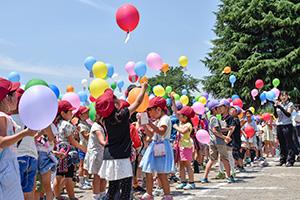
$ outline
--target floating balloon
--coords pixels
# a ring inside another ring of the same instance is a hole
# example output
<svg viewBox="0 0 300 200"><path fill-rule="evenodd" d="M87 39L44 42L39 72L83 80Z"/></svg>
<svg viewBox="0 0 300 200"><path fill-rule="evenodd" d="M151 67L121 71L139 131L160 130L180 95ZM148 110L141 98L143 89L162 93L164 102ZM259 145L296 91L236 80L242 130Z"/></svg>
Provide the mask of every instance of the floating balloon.
<svg viewBox="0 0 300 200"><path fill-rule="evenodd" d="M199 142L203 144L209 144L210 142L210 137L209 133L205 130L203 129L201 129L197 131L196 136L196 137L198 141Z"/></svg>
<svg viewBox="0 0 300 200"><path fill-rule="evenodd" d="M108 83L104 80L99 78L97 78L93 80L90 85L90 92L92 96L93 97L97 99L97 98L103 94L105 90L109 88L109 87Z"/></svg>
<svg viewBox="0 0 300 200"><path fill-rule="evenodd" d="M231 68L232 67L228 66L224 68L223 72L224 74L228 74L231 73Z"/></svg>
<svg viewBox="0 0 300 200"><path fill-rule="evenodd" d="M192 108L196 114L203 115L205 111L205 108L203 104L199 102L195 102L192 107Z"/></svg>
<svg viewBox="0 0 300 200"><path fill-rule="evenodd" d="M266 93L264 92L260 94L260 98L262 106L264 103L266 103L267 97L266 98Z"/></svg>
<svg viewBox="0 0 300 200"><path fill-rule="evenodd" d="M255 98L259 93L260 92L256 89L252 89L251 91L251 95L253 99L254 101L255 99Z"/></svg>
<svg viewBox="0 0 300 200"><path fill-rule="evenodd" d="M255 129L251 126L249 125L245 127L244 131L247 137L248 138L252 138L254 136L255 132Z"/></svg>
<svg viewBox="0 0 300 200"><path fill-rule="evenodd" d="M172 91L172 87L171 86L167 86L165 90L167 94L170 94Z"/></svg>
<svg viewBox="0 0 300 200"><path fill-rule="evenodd" d="M58 108L58 103L57 98L55 94L49 87L42 85L36 85L27 89L22 96L20 100L19 107L19 113L21 120L25 126L33 130L41 130L49 126L54 120L57 114Z"/></svg>
<svg viewBox="0 0 300 200"><path fill-rule="evenodd" d="M120 92L124 86L124 84L125 84L123 80L121 80L117 82L117 87L119 88Z"/></svg>
<svg viewBox="0 0 300 200"><path fill-rule="evenodd" d="M180 95L175 93L174 92L173 96L176 101L179 101L180 99Z"/></svg>
<svg viewBox="0 0 300 200"><path fill-rule="evenodd" d="M136 7L130 4L125 4L118 8L118 9L116 13L116 21L119 27L124 31L128 33L134 30L137 26L139 22L139 13Z"/></svg>
<svg viewBox="0 0 300 200"><path fill-rule="evenodd" d="M135 71L134 70L135 66L135 62L131 61L130 61L126 63L125 68L125 69L130 76L136 75Z"/></svg>
<svg viewBox="0 0 300 200"><path fill-rule="evenodd" d="M128 97L128 102L131 104L133 104L138 96L139 96L140 92L141 92L141 88L134 88L129 92ZM145 112L147 109L149 105L149 97L147 93L145 93L145 95L141 104L136 110L138 112Z"/></svg>
<svg viewBox="0 0 300 200"><path fill-rule="evenodd" d="M185 89L182 90L182 95L187 95L188 91Z"/></svg>
<svg viewBox="0 0 300 200"><path fill-rule="evenodd" d="M72 85L68 85L66 89L66 92L74 92L74 87Z"/></svg>
<svg viewBox="0 0 300 200"><path fill-rule="evenodd" d="M110 85L111 89L115 90L117 86L115 82Z"/></svg>
<svg viewBox="0 0 300 200"><path fill-rule="evenodd" d="M87 102L88 98L88 93L85 91L80 91L79 90L78 95L80 99L80 102L84 102L83 103Z"/></svg>
<svg viewBox="0 0 300 200"><path fill-rule="evenodd" d="M96 119L96 114L95 103L91 103L89 106L89 118L93 121L97 120Z"/></svg>
<svg viewBox="0 0 300 200"><path fill-rule="evenodd" d="M153 87L153 93L158 97L163 97L165 94L165 90L161 85L157 85Z"/></svg>
<svg viewBox="0 0 300 200"><path fill-rule="evenodd" d="M255 85L257 89L259 89L263 88L264 84L263 80L259 79L257 81L256 79Z"/></svg>
<svg viewBox="0 0 300 200"><path fill-rule="evenodd" d="M140 61L136 63L134 69L135 74L140 77L144 76L145 75L147 71L147 67L145 63Z"/></svg>
<svg viewBox="0 0 300 200"><path fill-rule="evenodd" d="M142 76L144 77L141 77L139 81L141 83L139 84L148 83L148 78L146 76Z"/></svg>
<svg viewBox="0 0 300 200"><path fill-rule="evenodd" d="M234 99L232 103L234 106L237 106L241 108L242 110L243 106L243 101L239 98L235 99Z"/></svg>
<svg viewBox="0 0 300 200"><path fill-rule="evenodd" d="M93 66L97 61L94 57L90 56L86 58L84 62L84 65L89 72L91 72L93 67Z"/></svg>
<svg viewBox="0 0 300 200"><path fill-rule="evenodd" d="M276 88L274 88L270 91L272 91L276 94L276 98L278 98L280 94L280 90Z"/></svg>
<svg viewBox="0 0 300 200"><path fill-rule="evenodd" d="M38 79L31 79L30 82L29 80L25 86L25 90L26 90L33 86L38 85L43 85L48 87L48 85L44 80Z"/></svg>
<svg viewBox="0 0 300 200"><path fill-rule="evenodd" d="M148 54L146 58L147 64L149 67L155 70L160 70L163 64L163 61L160 55L154 52L152 52Z"/></svg>
<svg viewBox="0 0 300 200"><path fill-rule="evenodd" d="M180 98L180 102L184 105L188 105L189 101L189 97L185 95L182 95Z"/></svg>
<svg viewBox="0 0 300 200"><path fill-rule="evenodd" d="M102 78L102 79L106 78L108 70L108 69L105 63L101 62L102 61L97 61L93 66L92 70L94 75L95 75L96 78Z"/></svg>
<svg viewBox="0 0 300 200"><path fill-rule="evenodd" d="M112 64L108 63L106 63L107 69L108 69L107 73L107 77L112 78L112 77L114 73L114 66Z"/></svg>
<svg viewBox="0 0 300 200"><path fill-rule="evenodd" d="M270 121L271 117L272 116L268 113L264 113L262 116L262 119L267 122Z"/></svg>
<svg viewBox="0 0 300 200"><path fill-rule="evenodd" d="M8 76L8 80L10 80L12 82L20 82L20 74L18 72L12 71L14 72L10 72Z"/></svg>
<svg viewBox="0 0 300 200"><path fill-rule="evenodd" d="M162 68L161 66L161 70L163 73L167 73L169 70L169 65L167 63L163 63Z"/></svg>
<svg viewBox="0 0 300 200"><path fill-rule="evenodd" d="M138 76L136 75L130 76L129 74L128 78L131 83L135 83L138 79Z"/></svg>
<svg viewBox="0 0 300 200"><path fill-rule="evenodd" d="M272 83L275 88L278 86L279 86L280 82L281 81L277 78L276 78L274 79L273 79Z"/></svg>
<svg viewBox="0 0 300 200"><path fill-rule="evenodd" d="M188 58L185 56L180 56L178 61L181 67L186 67L188 64Z"/></svg>
<svg viewBox="0 0 300 200"><path fill-rule="evenodd" d="M60 94L60 92L57 86L53 85L54 84L49 84L49 88L54 92L57 98L59 98Z"/></svg>
<svg viewBox="0 0 300 200"><path fill-rule="evenodd" d="M267 100L272 101L274 101L276 99L276 95L274 91L271 90L271 91L266 92L266 96Z"/></svg>
<svg viewBox="0 0 300 200"><path fill-rule="evenodd" d="M231 99L234 100L240 98L238 95L234 94L235 95L232 95Z"/></svg>
<svg viewBox="0 0 300 200"><path fill-rule="evenodd" d="M73 92L69 92L65 94L64 94L62 98L62 100L66 100L67 101L75 108L77 109L72 112L75 113L76 113L80 106L80 99L79 95Z"/></svg>
<svg viewBox="0 0 300 200"><path fill-rule="evenodd" d="M209 94L207 92L203 92L202 95L202 96L206 98L207 101L209 98Z"/></svg>
<svg viewBox="0 0 300 200"><path fill-rule="evenodd" d="M253 113L255 113L255 108L254 107L250 107L249 110Z"/></svg>
<svg viewBox="0 0 300 200"><path fill-rule="evenodd" d="M84 88L87 88L88 87L88 83L87 79L82 79L81 83Z"/></svg>
<svg viewBox="0 0 300 200"><path fill-rule="evenodd" d="M204 105L206 105L207 101L207 99L203 96L201 96L198 101Z"/></svg>
<svg viewBox="0 0 300 200"><path fill-rule="evenodd" d="M231 84L231 87L234 87L234 83L236 82L236 76L234 75L230 75L229 80Z"/></svg>

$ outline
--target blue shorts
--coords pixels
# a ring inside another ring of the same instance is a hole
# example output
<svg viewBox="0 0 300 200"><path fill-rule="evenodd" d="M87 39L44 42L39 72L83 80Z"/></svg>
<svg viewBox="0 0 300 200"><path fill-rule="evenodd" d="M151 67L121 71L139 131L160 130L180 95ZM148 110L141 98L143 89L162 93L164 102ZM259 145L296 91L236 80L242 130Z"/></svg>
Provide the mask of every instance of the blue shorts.
<svg viewBox="0 0 300 200"><path fill-rule="evenodd" d="M84 151L78 150L79 158L80 160L84 160L85 158L86 153L82 152Z"/></svg>
<svg viewBox="0 0 300 200"><path fill-rule="evenodd" d="M37 159L34 158L29 156L23 156L16 159L18 159L20 174L21 180L21 184L23 192L32 192L33 190L34 182L37 169Z"/></svg>
<svg viewBox="0 0 300 200"><path fill-rule="evenodd" d="M48 172L50 169L53 173L54 172L56 171L56 167L58 162L55 156L51 153L44 152L40 151L41 152L38 152L39 157L38 158L38 169L39 173L43 175L44 174Z"/></svg>

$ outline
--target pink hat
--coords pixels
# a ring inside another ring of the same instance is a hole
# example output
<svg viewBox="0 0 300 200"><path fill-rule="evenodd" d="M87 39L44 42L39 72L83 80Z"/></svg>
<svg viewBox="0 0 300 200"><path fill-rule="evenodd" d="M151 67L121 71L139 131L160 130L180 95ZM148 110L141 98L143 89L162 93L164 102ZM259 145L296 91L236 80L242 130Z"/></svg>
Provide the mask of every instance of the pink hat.
<svg viewBox="0 0 300 200"><path fill-rule="evenodd" d="M165 99L161 97L155 97L151 99L149 103L148 109L156 107L160 107L161 109L166 111L167 109L166 105L167 103Z"/></svg>
<svg viewBox="0 0 300 200"><path fill-rule="evenodd" d="M194 117L195 116L195 112L194 111L191 107L187 106L185 106L179 111L179 115L180 114L184 115L190 119Z"/></svg>
<svg viewBox="0 0 300 200"><path fill-rule="evenodd" d="M16 82L12 82L6 79L2 78L0 78L0 101L2 101L6 96L8 94L15 91L20 87L20 83Z"/></svg>
<svg viewBox="0 0 300 200"><path fill-rule="evenodd" d="M76 108L71 105L71 103L69 103L69 102L65 100L61 100L60 102L59 100L58 107L58 113L60 114L62 112L66 112L75 110Z"/></svg>
<svg viewBox="0 0 300 200"><path fill-rule="evenodd" d="M110 116L113 112L115 108L114 102L114 98L113 91L111 89L107 89L103 94L103 95L99 97L96 101L96 106L95 106L97 114L101 117L106 118Z"/></svg>

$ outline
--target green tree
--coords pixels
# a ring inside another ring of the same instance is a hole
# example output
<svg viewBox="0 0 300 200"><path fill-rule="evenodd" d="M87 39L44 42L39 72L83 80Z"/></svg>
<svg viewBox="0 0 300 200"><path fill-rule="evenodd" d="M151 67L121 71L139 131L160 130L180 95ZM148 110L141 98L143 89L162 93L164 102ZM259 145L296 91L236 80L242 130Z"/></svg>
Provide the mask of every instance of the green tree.
<svg viewBox="0 0 300 200"><path fill-rule="evenodd" d="M260 104L258 97L254 103L249 92L255 87L255 82L258 78L264 80L266 86L261 90L268 90L272 88L272 79L279 78L281 82L279 89L289 91L293 98L299 97L299 92L298 87L300 83L300 0L222 0L216 15L217 19L214 30L217 38L212 41L213 46L207 57L203 61L206 66L210 69L212 75L205 77L202 81L205 90L211 93L216 97L228 97L234 94L238 94L247 102L248 106L253 105L257 108ZM225 66L231 66L232 72L237 78L234 89L230 87L229 76L222 73Z"/></svg>
<svg viewBox="0 0 300 200"><path fill-rule="evenodd" d="M182 90L185 89L189 92L189 96L191 97L191 93L195 92L199 92L198 86L200 82L200 80L195 78L191 75L187 74L185 74L183 68L181 67L170 67L170 69L166 74L162 72L154 77L150 78L149 79L149 83L152 87L161 84L165 89L167 85L172 87L174 92L181 95Z"/></svg>

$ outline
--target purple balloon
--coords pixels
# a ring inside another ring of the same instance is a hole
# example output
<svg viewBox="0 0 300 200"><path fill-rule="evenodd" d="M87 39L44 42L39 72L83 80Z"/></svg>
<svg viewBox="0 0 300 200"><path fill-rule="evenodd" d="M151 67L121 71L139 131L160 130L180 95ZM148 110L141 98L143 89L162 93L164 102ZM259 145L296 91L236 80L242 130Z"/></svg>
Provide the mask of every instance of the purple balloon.
<svg viewBox="0 0 300 200"><path fill-rule="evenodd" d="M183 106L181 102L179 101L177 101L175 102L177 110L181 110Z"/></svg>
<svg viewBox="0 0 300 200"><path fill-rule="evenodd" d="M58 103L57 98L54 92L48 87L41 85L37 85L31 87L25 91L20 100L19 107L19 114L22 122L29 128L33 130L41 130L49 126L54 120L57 114L58 108Z"/></svg>
<svg viewBox="0 0 300 200"><path fill-rule="evenodd" d="M210 95L206 92L203 92L202 95L204 97L208 100L209 96Z"/></svg>

